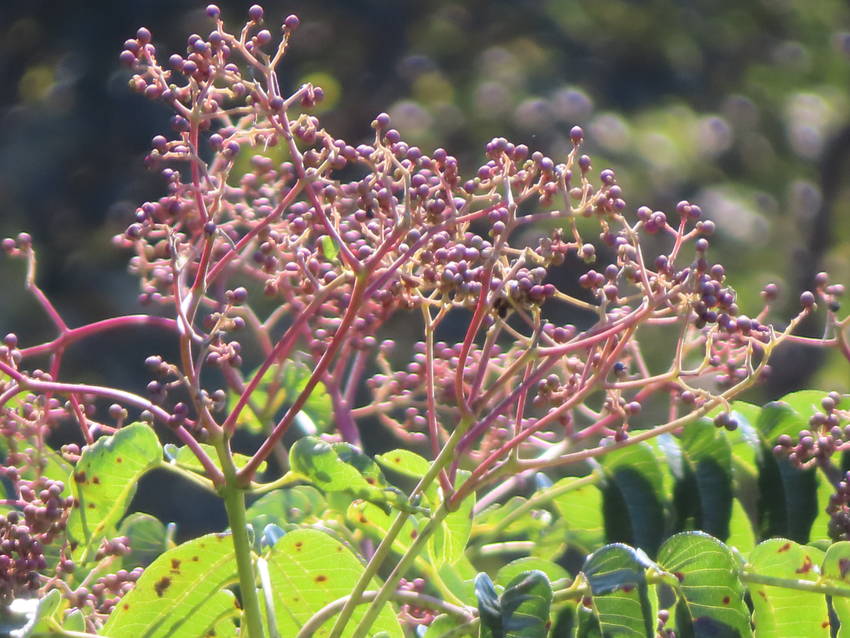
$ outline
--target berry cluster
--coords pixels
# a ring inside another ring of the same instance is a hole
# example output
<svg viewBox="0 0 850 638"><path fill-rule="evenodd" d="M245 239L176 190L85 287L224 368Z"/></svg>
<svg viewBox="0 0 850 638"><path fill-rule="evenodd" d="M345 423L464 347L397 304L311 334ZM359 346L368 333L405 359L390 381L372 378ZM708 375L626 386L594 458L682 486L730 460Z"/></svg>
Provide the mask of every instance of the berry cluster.
<svg viewBox="0 0 850 638"><path fill-rule="evenodd" d="M786 458L794 465L801 468L808 467L816 463L824 464L837 452L845 450L850 442L850 425L847 425L848 415L847 411L838 409L843 397L837 392L831 392L821 400L822 411L817 411L809 418L809 429L800 430L796 442L791 436L784 434L779 437L773 449L775 455Z"/></svg>

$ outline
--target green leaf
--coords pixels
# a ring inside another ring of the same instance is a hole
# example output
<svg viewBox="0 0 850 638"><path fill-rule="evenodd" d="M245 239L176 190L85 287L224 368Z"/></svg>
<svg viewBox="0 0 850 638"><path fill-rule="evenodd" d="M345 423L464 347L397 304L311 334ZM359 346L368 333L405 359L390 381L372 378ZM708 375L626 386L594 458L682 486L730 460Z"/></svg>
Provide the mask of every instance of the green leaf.
<svg viewBox="0 0 850 638"><path fill-rule="evenodd" d="M754 609L753 619L757 638L787 638L791 636L803 636L807 638L826 637L830 635L829 615L825 595L758 583L748 583ZM778 538L768 540L760 544L750 553L747 570L765 576L784 579L818 581L817 571L825 553L812 547L800 545L790 540Z"/></svg>
<svg viewBox="0 0 850 638"><path fill-rule="evenodd" d="M709 419L699 419L685 427L679 439L683 454L683 459L687 474L696 487L697 500L693 498L693 494L685 495L685 499L696 505L696 528L724 540L728 537L733 496L732 489L733 480L730 444Z"/></svg>
<svg viewBox="0 0 850 638"><path fill-rule="evenodd" d="M320 247L323 254L328 261L335 261L339 251L338 248L331 237L327 235L323 235L319 240Z"/></svg>
<svg viewBox="0 0 850 638"><path fill-rule="evenodd" d="M760 465L759 485L760 503L760 529L762 537L782 535L802 544L808 540L810 531L818 513L816 469L802 470L793 466L786 458L778 458L765 447Z"/></svg>
<svg viewBox="0 0 850 638"><path fill-rule="evenodd" d="M132 636L136 638L196 638L217 624L222 617L233 612L235 603L232 593L222 590L237 580L235 555L230 534L209 534L192 540L165 552L146 568L134 589L124 596L104 625L103 634L109 636Z"/></svg>
<svg viewBox="0 0 850 638"><path fill-rule="evenodd" d="M501 602L494 584L486 573L480 572L474 580L475 592L478 602L480 625L480 638L504 638L504 629L502 625L502 615Z"/></svg>
<svg viewBox="0 0 850 638"><path fill-rule="evenodd" d="M740 552L745 555L752 550L756 543L756 538L751 521L740 501L736 498L733 502L729 526L730 530L729 536L726 541L730 547L734 547Z"/></svg>
<svg viewBox="0 0 850 638"><path fill-rule="evenodd" d="M453 511L447 515L428 540L428 551L432 561L437 567L445 563L452 564L464 556L464 552L469 538L472 525L472 514L476 499L474 493L461 502L457 510ZM468 471L459 470L456 476L455 487L459 487L470 475Z"/></svg>
<svg viewBox="0 0 850 638"><path fill-rule="evenodd" d="M829 533L829 526L831 517L827 510L830 498L836 492L830 481L826 478L822 472L815 472L815 480L817 485L816 490L816 516L811 526L808 542L813 543L819 541L832 542Z"/></svg>
<svg viewBox="0 0 850 638"><path fill-rule="evenodd" d="M552 561L537 557L524 557L515 560L500 568L496 574L495 582L501 585L506 585L522 573L534 570L543 572L548 578L550 582L570 578L569 574L563 567Z"/></svg>
<svg viewBox="0 0 850 638"><path fill-rule="evenodd" d="M430 468L430 462L423 457L411 451L403 449L396 449L389 452L377 455L374 459L385 468L393 470L403 475L415 478L420 478L424 476Z"/></svg>
<svg viewBox="0 0 850 638"><path fill-rule="evenodd" d="M850 541L841 541L833 544L827 549L822 565L822 579L835 586L842 586L846 587L850 596ZM832 596L831 601L833 610L840 623L836 638L850 638L850 597Z"/></svg>
<svg viewBox="0 0 850 638"><path fill-rule="evenodd" d="M605 523L603 515L603 493L597 485L584 485L557 496L552 501L568 528L567 537L567 542L587 555L605 543ZM571 477L567 477L556 482L552 489L559 488L582 479Z"/></svg>
<svg viewBox="0 0 850 638"><path fill-rule="evenodd" d="M679 582L678 589L680 600L677 605L677 628L680 635L701 638L719 637L740 638L752 635L749 619L749 612L744 601L745 589L738 576L738 565L730 550L721 541L701 532L685 532L673 536L664 543L659 551L657 562L665 570L674 574Z"/></svg>
<svg viewBox="0 0 850 638"><path fill-rule="evenodd" d="M446 633L456 628L460 625L460 621L454 617L447 614L441 614L434 619L428 627L424 635L424 638L441 638Z"/></svg>
<svg viewBox="0 0 850 638"><path fill-rule="evenodd" d="M391 505L405 511L417 511L409 505L405 494L387 483L377 464L361 452L348 444L329 444L316 437L308 436L297 440L290 450L290 463L292 470L307 479L326 492L343 492L352 496L380 504Z"/></svg>
<svg viewBox="0 0 850 638"><path fill-rule="evenodd" d="M660 545L665 533L665 499L662 474L654 453L648 445L642 443L612 451L603 458L602 465L608 482L604 490L603 507L607 540L612 541L622 541L641 548L649 554L654 555Z"/></svg>
<svg viewBox="0 0 850 638"><path fill-rule="evenodd" d="M585 606L584 602L579 602L575 608L574 620L571 633L571 638L603 638L599 623L592 607Z"/></svg>
<svg viewBox="0 0 850 638"><path fill-rule="evenodd" d="M172 444L166 444L163 449L165 456L169 463L177 466L197 473L206 477L206 472L203 466L194 453L188 446L176 446ZM216 466L221 469L220 463L216 449L212 445L206 444L199 444L199 445ZM239 469L243 467L250 461L251 457L240 453L234 453L232 456L235 466ZM266 465L264 461L258 468L257 473L261 474L265 471Z"/></svg>
<svg viewBox="0 0 850 638"><path fill-rule="evenodd" d="M148 514L138 512L132 514L123 520L119 529L119 535L129 537L130 554L122 558L122 567L129 570L139 566L145 567L155 560L159 555L166 551L166 529L162 522Z"/></svg>
<svg viewBox="0 0 850 638"><path fill-rule="evenodd" d="M73 509L68 522L68 531L72 539L81 544L79 556L90 560L86 549L98 543L101 538L109 534L124 514L134 493L139 480L147 471L156 467L161 463L162 451L158 438L151 427L142 423L134 423L117 431L114 435L100 438L93 445L85 447L72 475L72 492L79 505Z"/></svg>
<svg viewBox="0 0 850 638"><path fill-rule="evenodd" d="M326 533L313 529L298 529L288 533L279 540L272 549L268 559L279 632L283 636L295 636L300 628L313 614L326 605L349 594L364 570L362 562L343 544ZM369 636L384 630L394 638L402 638L404 634L391 607L386 605L373 625ZM349 637L367 609L361 604L356 609L343 635ZM314 638L320 638L328 635L333 623L329 621L315 632ZM367 589L378 589L378 583L374 580Z"/></svg>
<svg viewBox="0 0 850 638"><path fill-rule="evenodd" d="M19 630L16 635L21 638L25 638L56 635L51 626L51 619L55 620L54 617L62 602L62 595L58 589L53 589L38 601L33 617L28 621L26 625Z"/></svg>
<svg viewBox="0 0 850 638"><path fill-rule="evenodd" d="M546 638L548 631L550 610L553 594L549 580L543 571L534 570L519 574L508 585L501 597L502 626L505 638Z"/></svg>
<svg viewBox="0 0 850 638"><path fill-rule="evenodd" d="M300 485L285 489L277 489L264 495L249 506L246 513L246 519L254 528L255 538L259 538L266 525L273 524L281 526L290 523L300 523L317 518L326 510L327 505L321 493L313 487L308 485Z"/></svg>
<svg viewBox="0 0 850 638"><path fill-rule="evenodd" d="M621 544L610 544L598 550L588 557L582 569L591 589L593 610L598 620L603 636L653 638L656 619L646 580L646 569L654 565L643 552Z"/></svg>

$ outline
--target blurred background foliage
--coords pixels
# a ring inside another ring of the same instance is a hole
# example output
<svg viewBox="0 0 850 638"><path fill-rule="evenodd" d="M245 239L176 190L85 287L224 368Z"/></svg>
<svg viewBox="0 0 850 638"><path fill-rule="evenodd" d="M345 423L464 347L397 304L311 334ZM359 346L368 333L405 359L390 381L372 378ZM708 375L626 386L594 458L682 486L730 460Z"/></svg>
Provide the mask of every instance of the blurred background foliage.
<svg viewBox="0 0 850 638"><path fill-rule="evenodd" d="M842 0L428 0L277 0L265 3L267 23L278 23L291 11L303 18L282 71L282 81L290 88L308 80L323 86L328 97L319 109L327 129L353 143L371 138L370 119L385 109L408 141L429 149L442 145L459 158L469 175L483 162L483 145L498 134L561 159L569 149L568 132L574 123L584 126L595 170L614 167L632 210L641 204L670 211L681 198L696 201L719 226L711 257L725 265L749 315L760 310L759 289L771 280L783 284L785 316L797 310L797 297L819 270L828 270L836 282L850 283L850 8ZM168 110L131 93L117 59L124 40L143 24L151 29L162 56L184 49L186 34L211 30L202 1L172 0L99 1L3 0L0 11L0 236L30 231L40 252L40 280L73 326L135 308L135 283L125 272L127 255L113 249L108 238L125 228L136 205L161 193L161 178L144 170L142 160L152 136L167 128ZM67 360L67 371L86 381L111 381L141 391L146 380L142 359L170 348L164 336L146 334L133 341L119 334L106 337ZM777 361L773 378L757 401L807 386L850 391L850 380L838 360L788 348ZM23 290L23 265L6 261L0 279L0 331L23 331L26 345L52 336L50 327ZM244 21L250 2L219 1L232 30ZM97 357L98 347L123 353L121 357Z"/></svg>

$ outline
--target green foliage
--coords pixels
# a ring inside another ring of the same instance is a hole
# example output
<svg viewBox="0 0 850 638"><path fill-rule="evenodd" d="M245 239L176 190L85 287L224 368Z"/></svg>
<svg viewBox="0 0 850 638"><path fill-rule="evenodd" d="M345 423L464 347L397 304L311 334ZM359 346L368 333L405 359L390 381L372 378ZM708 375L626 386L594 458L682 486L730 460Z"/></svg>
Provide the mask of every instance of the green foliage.
<svg viewBox="0 0 850 638"><path fill-rule="evenodd" d="M158 466L162 459L162 450L158 438L149 425L136 423L120 429L115 435L101 438L93 445L85 449L69 481L72 492L78 503L68 520L68 531L71 538L78 543L77 555L83 559L91 559L91 549L99 543L101 539L113 533L135 492L139 479L148 471Z"/></svg>
<svg viewBox="0 0 850 638"><path fill-rule="evenodd" d="M121 603L110 616L103 630L105 636L131 635L146 638L178 636L182 638L193 638L205 635L211 628L229 627L229 636L236 636L236 628L231 620L238 611L234 605L234 596L226 588L237 580L234 547L229 534L208 534L182 544L162 554L146 569L134 588L121 599Z"/></svg>

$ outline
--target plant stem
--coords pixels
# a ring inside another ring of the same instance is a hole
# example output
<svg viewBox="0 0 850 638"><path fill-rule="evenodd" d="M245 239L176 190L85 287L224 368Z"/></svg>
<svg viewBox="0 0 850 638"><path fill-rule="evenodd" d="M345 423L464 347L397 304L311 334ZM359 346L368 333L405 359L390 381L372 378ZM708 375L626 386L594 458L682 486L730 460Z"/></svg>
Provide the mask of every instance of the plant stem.
<svg viewBox="0 0 850 638"><path fill-rule="evenodd" d="M346 625L350 619L359 598L363 594L382 563L390 553L392 544L400 532L406 520L407 514L399 511L352 591L350 599L342 609L330 633L328 638L339 638ZM411 493L411 497L423 492L434 480L438 475L453 459L455 447L469 427L470 423L467 419L462 419L425 475ZM408 556L414 556L420 545L419 540L430 526L429 522L402 558L404 562ZM382 605L386 600L385 596L380 602L376 601L370 608L370 612L376 605ZM381 591L387 588L385 584ZM442 507L438 511L446 509Z"/></svg>
<svg viewBox="0 0 850 638"><path fill-rule="evenodd" d="M243 634L248 638L264 638L264 633L259 598L257 594L256 579L253 567L252 549L247 530L247 526L244 490L238 486L235 465L226 439L220 439L216 445L226 481L219 491L224 503L232 536L236 558L244 617L247 625Z"/></svg>

